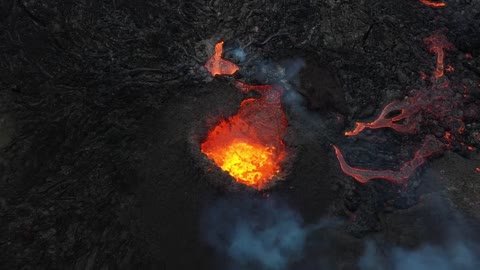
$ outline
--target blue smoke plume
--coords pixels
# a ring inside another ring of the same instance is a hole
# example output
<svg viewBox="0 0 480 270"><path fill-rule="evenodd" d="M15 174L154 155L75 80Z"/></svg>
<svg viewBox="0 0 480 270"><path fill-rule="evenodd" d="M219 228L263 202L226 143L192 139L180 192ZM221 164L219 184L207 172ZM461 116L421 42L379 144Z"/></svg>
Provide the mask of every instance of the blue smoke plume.
<svg viewBox="0 0 480 270"><path fill-rule="evenodd" d="M230 53L237 58L239 62L244 62L246 59L246 52L241 48L237 48L233 50Z"/></svg>
<svg viewBox="0 0 480 270"><path fill-rule="evenodd" d="M227 257L230 261L229 268L234 269L251 269L278 270L287 269L289 262L299 259L302 255L307 234L309 230L303 226L302 218L295 212L286 206L270 198L266 199L242 198L244 199L225 199L217 202L205 212L202 228L205 237L205 241L219 253Z"/></svg>
<svg viewBox="0 0 480 270"><path fill-rule="evenodd" d="M408 250L396 247L392 249L387 256L379 253L377 247L371 242L367 242L365 254L359 259L359 266L360 270L379 270L383 269L402 270L428 270L432 269L441 270L449 270L453 269L464 270L473 270L480 269L480 259L478 249L474 244L466 241L457 240L457 241L448 245L440 246L426 245L414 250Z"/></svg>

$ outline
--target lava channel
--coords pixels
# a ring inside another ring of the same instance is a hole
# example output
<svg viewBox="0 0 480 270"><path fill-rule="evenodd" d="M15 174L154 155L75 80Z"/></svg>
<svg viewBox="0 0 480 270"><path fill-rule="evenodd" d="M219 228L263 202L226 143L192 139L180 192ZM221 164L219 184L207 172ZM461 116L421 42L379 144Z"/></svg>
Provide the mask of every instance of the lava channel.
<svg viewBox="0 0 480 270"><path fill-rule="evenodd" d="M426 137L425 141L421 148L417 150L413 159L405 163L398 171L388 170L371 170L352 167L346 162L339 148L333 145L334 149L341 168L344 173L352 177L361 183L366 183L371 180L376 179L385 179L396 184L401 184L405 181L410 178L417 168L425 162L427 157L442 150L442 144L431 135Z"/></svg>
<svg viewBox="0 0 480 270"><path fill-rule="evenodd" d="M353 136L357 135L361 132L366 128L373 129L387 128L391 128L399 132L412 134L416 132L417 121L416 117L417 113L421 110L422 106L414 106L407 100L400 101L394 101L386 105L380 114L377 119L372 122L368 123L360 122L356 122L356 126L354 130L345 132L345 136ZM398 112L397 116L389 117L392 113L395 113Z"/></svg>
<svg viewBox="0 0 480 270"><path fill-rule="evenodd" d="M429 45L428 50L433 53L437 54L436 61L437 66L433 74L435 78L439 78L443 76L445 72L444 60L445 54L445 50L450 50L454 49L454 45L450 43L444 35L440 33L437 33L433 35L424 39L423 42Z"/></svg>
<svg viewBox="0 0 480 270"><path fill-rule="evenodd" d="M423 122L427 119L435 119L442 123L450 123L449 128L457 133L462 133L462 129L464 129L464 125L461 118L456 118L452 116L456 110L462 106L460 102L454 98L455 94L450 88L434 88L436 87L427 90L419 91L414 95L403 100L391 102L384 107L378 117L373 122L357 122L354 130L345 132L345 136L353 136L357 135L367 128L370 129L391 128L400 133L412 134L416 133L418 127L423 125ZM476 110L473 106L471 110Z"/></svg>
<svg viewBox="0 0 480 270"><path fill-rule="evenodd" d="M414 158L404 164L398 171L388 170L371 170L352 167L345 160L339 148L333 146L338 160L344 173L351 176L361 183L365 183L375 178L383 178L395 183L402 183L409 178L418 167L425 162L427 157L446 148L451 148L455 136L459 136L465 132L465 126L462 117L475 117L476 105L469 105L469 108L461 109L465 104L459 99L454 91L449 86L449 80L438 80L440 81L430 88L421 90L414 95L403 100L392 102L386 105L377 118L371 122L357 122L354 130L345 132L346 136L356 136L366 128L371 129L390 128L402 133L414 134L420 126L433 120L442 128L446 129L443 144L431 135L427 136L423 145L415 154ZM453 71L453 67L449 66L445 67L444 61L445 51L455 49L455 48L440 31L424 39L430 52L436 53L436 67L432 77L432 83L444 75L445 71ZM463 142L459 144L466 146ZM422 75L423 79L427 77Z"/></svg>
<svg viewBox="0 0 480 270"><path fill-rule="evenodd" d="M207 61L204 66L211 74L212 76L221 75L232 75L239 70L239 67L235 64L222 58L223 50L223 41L219 41L215 46L214 49L214 53Z"/></svg>
<svg viewBox="0 0 480 270"><path fill-rule="evenodd" d="M238 182L259 189L264 188L281 170L281 163L287 155L286 147L282 139L286 131L287 125L287 119L281 103L282 87L278 85L268 85L252 86L237 82L237 87L242 91L247 92L253 90L261 94L261 98L250 98L242 101L238 113L229 118L222 121L208 132L206 139L201 145L201 151L219 167L230 174Z"/></svg>
<svg viewBox="0 0 480 270"><path fill-rule="evenodd" d="M429 0L421 0L419 1L428 6L435 7L442 7L446 6L446 3L442 2L436 2Z"/></svg>

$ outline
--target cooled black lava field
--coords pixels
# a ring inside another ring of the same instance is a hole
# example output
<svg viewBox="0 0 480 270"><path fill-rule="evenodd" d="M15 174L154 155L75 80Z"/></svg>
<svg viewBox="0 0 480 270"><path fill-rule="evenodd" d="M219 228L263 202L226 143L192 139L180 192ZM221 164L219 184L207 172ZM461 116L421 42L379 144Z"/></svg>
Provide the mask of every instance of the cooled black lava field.
<svg viewBox="0 0 480 270"><path fill-rule="evenodd" d="M480 0L401 0L183 1L1 0L0 5L0 269L146 269L271 270L350 269L369 270L480 269Z"/></svg>

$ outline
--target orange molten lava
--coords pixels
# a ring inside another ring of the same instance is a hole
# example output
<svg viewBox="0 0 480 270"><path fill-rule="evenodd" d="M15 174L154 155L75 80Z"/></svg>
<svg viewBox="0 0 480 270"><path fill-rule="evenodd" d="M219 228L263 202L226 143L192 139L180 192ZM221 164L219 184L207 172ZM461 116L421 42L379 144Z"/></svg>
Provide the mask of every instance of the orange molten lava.
<svg viewBox="0 0 480 270"><path fill-rule="evenodd" d="M442 7L446 6L446 3L440 2L436 2L428 0L421 0L419 1L426 5L433 7Z"/></svg>
<svg viewBox="0 0 480 270"><path fill-rule="evenodd" d="M261 189L279 173L281 169L280 164L286 156L286 148L282 140L287 126L287 119L282 107L280 98L283 91L283 87L276 85L252 86L238 82L237 87L246 92L252 90L259 92L262 96L257 99L251 98L243 101L237 114L223 121L209 132L206 139L201 145L201 151L208 157L214 161L216 165L229 173L236 181L255 188Z"/></svg>
<svg viewBox="0 0 480 270"><path fill-rule="evenodd" d="M357 135L367 128L371 129L390 128L402 133L414 134L417 130L417 126L421 124L424 117L437 119L441 121L449 122L458 124L451 127L455 132L460 134L464 132L464 126L460 118L452 116L452 110L460 105L454 98L455 93L447 88L439 87L427 92L419 92L413 96L400 101L394 101L385 106L376 120L368 123L361 122L357 122L354 130L345 132L345 136L353 136Z"/></svg>
<svg viewBox="0 0 480 270"><path fill-rule="evenodd" d="M438 56L437 57L436 61L437 65L436 69L433 74L435 78L439 78L443 76L445 71L444 63L445 51L446 50L450 50L454 48L454 45L450 43L444 35L440 33L436 33L435 35L428 37L424 39L424 42L429 45L428 50L429 48L429 51L434 53Z"/></svg>
<svg viewBox="0 0 480 270"><path fill-rule="evenodd" d="M356 122L356 126L354 130L349 132L345 132L345 136L354 136L362 132L365 128L374 129L384 128L388 127L404 133L414 133L416 130L416 122L414 117L417 112L421 109L421 106L409 106L411 105L407 99L402 101L394 101L385 106L385 107L380 114L377 119L370 123ZM395 112L399 112L399 114L393 117L389 118L388 115Z"/></svg>
<svg viewBox="0 0 480 270"><path fill-rule="evenodd" d="M371 170L352 167L347 163L338 147L333 146L342 171L346 174L354 178L361 183L366 183L373 179L385 179L399 185L409 178L417 168L425 162L427 157L441 150L442 148L442 144L432 136L427 136L424 144L415 154L413 159L403 165L401 169L397 171L389 170Z"/></svg>
<svg viewBox="0 0 480 270"><path fill-rule="evenodd" d="M215 51L213 55L208 59L204 66L212 75L212 76L219 75L232 75L237 71L239 70L239 67L235 64L222 58L223 50L223 41L219 41L215 46L214 51Z"/></svg>

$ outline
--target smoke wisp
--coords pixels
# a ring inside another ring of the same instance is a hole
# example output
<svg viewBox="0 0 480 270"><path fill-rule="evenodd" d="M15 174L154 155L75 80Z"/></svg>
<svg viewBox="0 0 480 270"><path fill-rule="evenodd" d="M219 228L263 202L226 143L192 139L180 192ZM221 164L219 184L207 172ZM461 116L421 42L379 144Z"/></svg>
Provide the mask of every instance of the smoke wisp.
<svg viewBox="0 0 480 270"><path fill-rule="evenodd" d="M306 238L311 228L305 227L301 216L284 204L270 198L253 199L249 198L221 199L205 211L202 226L206 243L213 247L216 252L228 258L230 269L252 269L279 270L286 269L290 262L301 258Z"/></svg>

